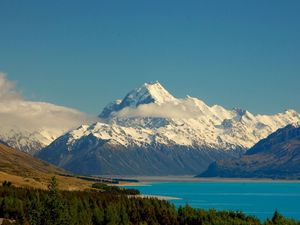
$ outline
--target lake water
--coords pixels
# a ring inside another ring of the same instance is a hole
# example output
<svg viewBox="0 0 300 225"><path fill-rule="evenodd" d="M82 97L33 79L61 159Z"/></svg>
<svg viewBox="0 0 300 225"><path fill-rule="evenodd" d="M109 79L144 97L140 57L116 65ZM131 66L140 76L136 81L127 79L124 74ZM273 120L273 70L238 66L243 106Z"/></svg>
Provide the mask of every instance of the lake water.
<svg viewBox="0 0 300 225"><path fill-rule="evenodd" d="M139 189L144 194L148 194L175 197L180 198L180 200L169 200L177 206L188 204L193 207L206 209L213 208L220 210L238 210L250 215L254 215L263 220L271 217L276 209L282 214L287 217L300 220L300 183L271 182L263 182L259 183L253 182L186 182L169 182L171 183L162 182L160 183L153 183L142 186L135 186L134 188Z"/></svg>

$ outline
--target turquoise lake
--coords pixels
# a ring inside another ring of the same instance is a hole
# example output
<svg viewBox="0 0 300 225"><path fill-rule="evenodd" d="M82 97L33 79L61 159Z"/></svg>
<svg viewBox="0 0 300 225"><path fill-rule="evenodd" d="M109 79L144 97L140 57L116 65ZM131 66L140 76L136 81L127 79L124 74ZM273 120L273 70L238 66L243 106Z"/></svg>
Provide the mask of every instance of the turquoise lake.
<svg viewBox="0 0 300 225"><path fill-rule="evenodd" d="M179 182L168 183L162 182L160 183L153 183L142 186L136 186L133 188L140 190L142 194L148 194L175 197L180 198L180 200L169 200L177 206L188 204L193 207L207 209L214 208L220 210L238 210L250 215L254 215L262 220L272 217L273 214L276 209L282 214L287 217L300 220L300 183L290 183L280 182L276 183L264 182L259 183L253 182L187 182L183 183Z"/></svg>

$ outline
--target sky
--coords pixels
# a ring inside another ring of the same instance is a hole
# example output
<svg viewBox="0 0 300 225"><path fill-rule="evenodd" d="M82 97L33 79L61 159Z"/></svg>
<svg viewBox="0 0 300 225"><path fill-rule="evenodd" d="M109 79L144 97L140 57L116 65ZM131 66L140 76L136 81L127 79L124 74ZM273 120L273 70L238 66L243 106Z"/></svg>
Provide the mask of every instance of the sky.
<svg viewBox="0 0 300 225"><path fill-rule="evenodd" d="M113 100L122 98L131 90L145 83L157 80L176 97L184 97L188 95L202 99L209 105L218 104L230 109L234 107L244 108L253 113L270 114L280 112L290 108L300 111L300 0L226 0L169 1L147 0L126 1L122 0L94 0L84 1L72 0L32 1L2 0L0 4L0 72L6 73L6 78L17 82L18 89L27 100L44 101L75 108L88 113L99 114L104 106Z"/></svg>

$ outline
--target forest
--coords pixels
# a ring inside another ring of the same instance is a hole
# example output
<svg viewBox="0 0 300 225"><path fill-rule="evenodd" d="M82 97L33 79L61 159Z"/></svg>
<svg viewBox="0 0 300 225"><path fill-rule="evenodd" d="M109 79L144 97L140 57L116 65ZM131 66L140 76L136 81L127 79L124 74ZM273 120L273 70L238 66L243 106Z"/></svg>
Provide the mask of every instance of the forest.
<svg viewBox="0 0 300 225"><path fill-rule="evenodd" d="M241 212L208 210L199 209L195 209L187 205L177 208L169 202L152 198L145 198L137 197L139 191L130 190L128 193L121 188L113 188L100 184L95 184L93 189L85 191L59 191L57 181L54 176L49 185L48 190L15 187L9 182L4 182L0 188L0 218L7 218L2 224L47 225L102 225L106 224L111 225L187 225L276 225L289 225L300 224L299 222L294 220L285 218L276 211L273 217L263 222L252 216L248 216Z"/></svg>

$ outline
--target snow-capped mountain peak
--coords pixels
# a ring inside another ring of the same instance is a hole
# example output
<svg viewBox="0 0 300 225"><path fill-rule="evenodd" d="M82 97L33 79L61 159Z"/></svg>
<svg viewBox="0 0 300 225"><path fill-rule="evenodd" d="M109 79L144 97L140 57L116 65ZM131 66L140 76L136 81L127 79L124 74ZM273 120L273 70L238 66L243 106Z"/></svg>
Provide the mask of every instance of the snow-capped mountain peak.
<svg viewBox="0 0 300 225"><path fill-rule="evenodd" d="M143 86L147 91L150 96L154 99L155 103L163 103L176 100L175 99L174 96L172 96L157 80L156 82L150 83L145 83Z"/></svg>
<svg viewBox="0 0 300 225"><path fill-rule="evenodd" d="M50 160L50 162L61 165L68 169L73 169L74 172L83 171L93 174L114 173L113 168L117 168L116 173L138 173L142 171L146 174L183 174L188 174L205 169L209 163L220 158L235 156L248 149L260 140L266 137L277 129L300 121L300 114L293 110L273 115L253 115L249 111L237 108L230 110L218 105L211 106L199 99L188 96L184 98L175 98L158 82L146 83L127 94L123 100L117 100L105 107L100 116L102 120L89 126L82 126L70 132L55 141L41 152L40 156L44 159Z"/></svg>
<svg viewBox="0 0 300 225"><path fill-rule="evenodd" d="M127 106L132 106L136 107L139 105L143 104L154 103L161 104L167 102L174 101L175 99L157 80L156 82L148 83L143 84L141 87L135 89L127 94L125 98L123 100L121 104L123 103Z"/></svg>
<svg viewBox="0 0 300 225"><path fill-rule="evenodd" d="M101 118L106 119L110 117L112 113L118 112L127 107L131 107L134 108L144 104L155 103L159 105L165 103L169 102L173 102L177 100L174 96L169 93L157 80L156 82L146 83L141 86L140 87L133 90L126 95L123 100L121 100L115 101L107 105L99 116Z"/></svg>

